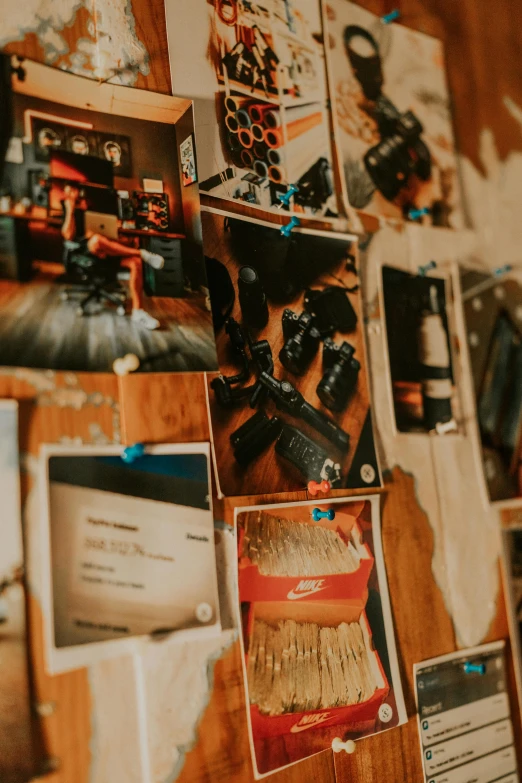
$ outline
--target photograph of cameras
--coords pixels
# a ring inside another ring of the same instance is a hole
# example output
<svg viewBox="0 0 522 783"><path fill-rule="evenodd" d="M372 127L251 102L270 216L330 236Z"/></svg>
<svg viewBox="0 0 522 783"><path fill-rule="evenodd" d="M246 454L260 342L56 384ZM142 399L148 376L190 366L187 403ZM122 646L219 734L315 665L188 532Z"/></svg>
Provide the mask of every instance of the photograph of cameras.
<svg viewBox="0 0 522 783"><path fill-rule="evenodd" d="M208 374L208 400L219 489L225 495L243 495L303 490L310 480L327 480L335 488L381 486L373 439L355 238L349 235L294 232L289 239L282 236L278 225L202 208L204 244L218 352L219 374Z"/></svg>
<svg viewBox="0 0 522 783"><path fill-rule="evenodd" d="M389 360L396 427L401 432L445 432L458 431L458 401L452 363L450 333L448 325L446 279L417 275L392 267L382 266L382 286Z"/></svg>
<svg viewBox="0 0 522 783"><path fill-rule="evenodd" d="M379 17L346 0L330 0L325 15L328 69L336 143L340 161L345 200L352 207L374 215L417 220L440 226L463 228L463 218L449 96L445 73L443 44L436 39L398 24L384 25Z"/></svg>

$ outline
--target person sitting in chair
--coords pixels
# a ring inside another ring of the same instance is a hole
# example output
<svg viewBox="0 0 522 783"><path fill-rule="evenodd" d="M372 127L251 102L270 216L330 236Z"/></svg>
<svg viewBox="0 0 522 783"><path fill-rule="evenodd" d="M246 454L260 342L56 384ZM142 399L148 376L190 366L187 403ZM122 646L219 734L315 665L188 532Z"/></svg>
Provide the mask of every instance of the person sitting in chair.
<svg viewBox="0 0 522 783"><path fill-rule="evenodd" d="M152 331L160 326L160 322L144 310L143 281L142 261L155 269L161 269L164 265L164 258L158 254L152 253L146 250L129 247L99 234L86 234L83 228L83 211L76 208L79 197L79 189L68 185L65 189L65 197L63 203L65 216L61 231L64 239L77 245L72 252L79 254L87 254L102 259L110 257L118 257L122 266L128 269L130 273L129 285L131 294L132 310L131 317L134 322Z"/></svg>

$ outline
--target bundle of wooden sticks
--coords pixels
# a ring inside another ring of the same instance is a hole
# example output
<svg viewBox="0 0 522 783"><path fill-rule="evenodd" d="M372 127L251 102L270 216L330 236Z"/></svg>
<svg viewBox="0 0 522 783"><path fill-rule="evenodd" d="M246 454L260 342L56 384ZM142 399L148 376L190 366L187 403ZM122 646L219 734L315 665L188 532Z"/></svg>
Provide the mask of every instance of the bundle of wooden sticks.
<svg viewBox="0 0 522 783"><path fill-rule="evenodd" d="M311 576L350 573L356 571L359 566L360 555L352 541L345 542L338 532L318 526L314 526L275 516L260 511L246 514L245 532L242 554L258 566L259 572L264 575L277 576Z"/></svg>
<svg viewBox="0 0 522 783"><path fill-rule="evenodd" d="M291 620L281 620L275 628L261 620L255 620L249 646L247 671L250 703L257 705L262 713L268 715L280 715L357 704L368 700L379 686L378 674L372 666L360 623L342 623L337 627L321 627L314 623L297 623Z"/></svg>

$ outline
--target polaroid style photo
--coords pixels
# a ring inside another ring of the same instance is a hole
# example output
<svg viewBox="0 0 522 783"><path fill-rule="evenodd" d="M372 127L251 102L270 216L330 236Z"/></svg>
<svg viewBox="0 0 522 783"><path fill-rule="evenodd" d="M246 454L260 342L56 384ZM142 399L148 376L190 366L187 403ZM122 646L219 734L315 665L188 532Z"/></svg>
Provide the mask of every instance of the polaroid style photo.
<svg viewBox="0 0 522 783"><path fill-rule="evenodd" d="M449 94L445 72L443 44L438 40L397 23L384 25L379 17L347 0L326 0L323 13L328 74L335 138L345 201L354 208L375 215L394 218L407 218L411 210L428 209L429 213L423 220L433 225L460 228L464 226Z"/></svg>
<svg viewBox="0 0 522 783"><path fill-rule="evenodd" d="M0 346L0 365L83 372L112 372L115 361L131 353L138 357L138 372L192 372L217 369L217 362L201 237L198 188L185 188L179 145L194 132L191 100L149 93L138 101L134 89L96 82L24 59L25 81L13 80L14 133L23 154L6 160L1 188L9 198L10 210L2 214L2 227L15 250L0 268L0 329L4 337ZM146 180L159 182L160 192L144 193Z"/></svg>
<svg viewBox="0 0 522 783"><path fill-rule="evenodd" d="M484 475L490 502L507 501L511 506L514 499L522 496L522 286L516 278L508 275L501 280L481 271L461 268L462 306L467 347L472 380Z"/></svg>
<svg viewBox="0 0 522 783"><path fill-rule="evenodd" d="M469 649L461 650L414 664L413 669L421 756L423 770L422 783L434 783L437 779L469 781L487 780L515 783L519 780L517 756L510 706L508 669L505 640L500 640Z"/></svg>
<svg viewBox="0 0 522 783"><path fill-rule="evenodd" d="M204 443L148 447L145 454L128 464L122 458L122 448L114 446L73 448L44 446L41 458L42 519L41 526L44 566L44 609L47 639L47 665L51 673L82 667L99 660L137 651L144 640L154 638L177 642L216 634L220 631L219 610L210 486L209 445Z"/></svg>
<svg viewBox="0 0 522 783"><path fill-rule="evenodd" d="M349 500L342 498L318 505L315 501L235 509L238 553L239 612L249 731L254 775L258 779L332 747L332 741L356 740L393 728L407 721L399 671L381 542L378 496L362 496Z"/></svg>
<svg viewBox="0 0 522 783"><path fill-rule="evenodd" d="M442 277L416 275L400 269L384 265L381 270L382 278L382 298L384 309L389 366L396 428L402 433L455 432L459 430L459 406L453 367L451 342L448 318L448 288L450 281Z"/></svg>
<svg viewBox="0 0 522 783"><path fill-rule="evenodd" d="M283 206L279 199L292 184L298 188L285 209L319 218L336 217L338 209L332 174L332 162L322 25L319 0L290 0L283 5L254 2L229 4L193 3L189 0L170 0L166 4L170 59L174 94L193 98L195 109L200 190L222 199L242 202L268 210Z"/></svg>
<svg viewBox="0 0 522 783"><path fill-rule="evenodd" d="M281 235L280 227L266 221L246 219L218 210L203 208L202 219L219 362L219 375L207 373L207 392L219 493L229 496L275 493L303 489L310 480L328 480L334 488L354 488L382 485L374 442L357 259L357 241L355 236L299 229L286 238Z"/></svg>

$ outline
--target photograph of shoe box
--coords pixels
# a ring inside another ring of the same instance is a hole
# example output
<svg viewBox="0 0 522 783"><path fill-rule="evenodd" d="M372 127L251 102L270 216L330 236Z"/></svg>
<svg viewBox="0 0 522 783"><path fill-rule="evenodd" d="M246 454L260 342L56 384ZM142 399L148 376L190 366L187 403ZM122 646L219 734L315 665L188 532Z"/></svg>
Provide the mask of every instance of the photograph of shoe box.
<svg viewBox="0 0 522 783"><path fill-rule="evenodd" d="M390 687L378 653L373 646L372 633L364 608L364 602L336 603L315 602L301 603L261 602L251 604L248 613L245 644L251 723L254 736L259 739L319 730L324 738L327 727L332 727L331 737L339 736L339 725L343 724L347 732L361 734L371 733L379 717L379 709L389 694ZM289 649L283 647L279 656L275 652L272 688L266 693L263 684L263 669L266 663L270 664L266 651L272 643L276 651L278 631L285 639L285 627L289 623ZM292 672L292 659L296 659L293 681L286 683L285 671ZM309 629L310 645L303 644L300 629ZM292 690L292 708L285 704L287 689ZM279 689L275 684L276 668L281 666ZM299 704L315 704L317 708L299 709ZM325 681L333 671L332 683ZM264 636L257 645L255 639ZM294 643L292 629L296 631Z"/></svg>
<svg viewBox="0 0 522 783"><path fill-rule="evenodd" d="M242 601L281 601L290 600L302 602L352 599L365 602L368 595L368 583L374 564L374 558L368 545L363 542L363 534L357 517L364 512L364 501L337 507L335 519L331 521L325 518L316 523L307 507L298 506L277 511L251 511L238 515L238 562L239 588Z"/></svg>

